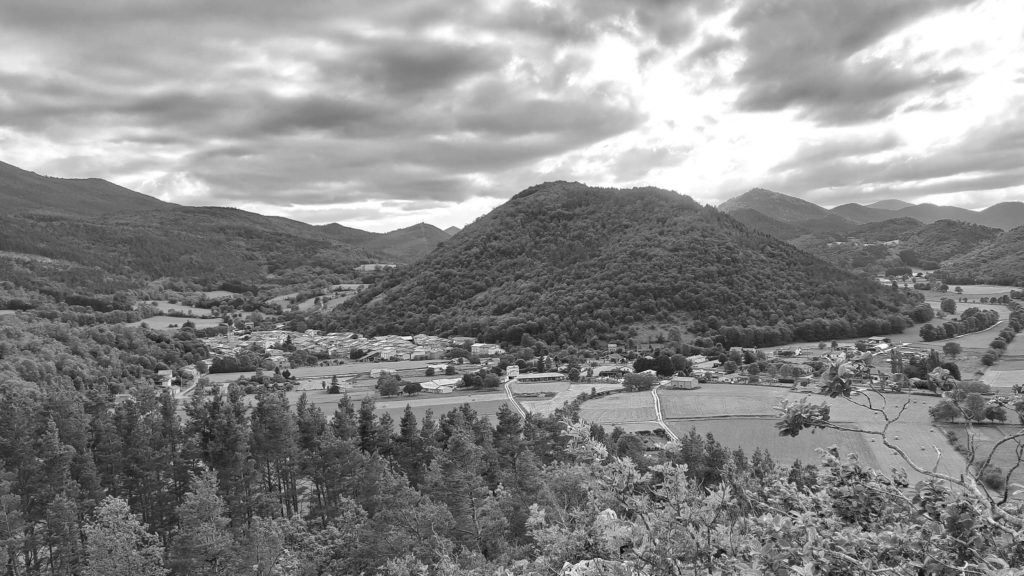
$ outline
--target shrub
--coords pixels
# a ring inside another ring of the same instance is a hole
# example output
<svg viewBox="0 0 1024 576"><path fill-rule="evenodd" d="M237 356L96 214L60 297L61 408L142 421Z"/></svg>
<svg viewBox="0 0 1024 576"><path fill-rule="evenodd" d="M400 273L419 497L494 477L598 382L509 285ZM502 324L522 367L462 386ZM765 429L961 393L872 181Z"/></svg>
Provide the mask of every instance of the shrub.
<svg viewBox="0 0 1024 576"><path fill-rule="evenodd" d="M984 485L993 490L1000 491L1005 487L1005 480L1002 469L997 466L991 466L983 471L981 479Z"/></svg>

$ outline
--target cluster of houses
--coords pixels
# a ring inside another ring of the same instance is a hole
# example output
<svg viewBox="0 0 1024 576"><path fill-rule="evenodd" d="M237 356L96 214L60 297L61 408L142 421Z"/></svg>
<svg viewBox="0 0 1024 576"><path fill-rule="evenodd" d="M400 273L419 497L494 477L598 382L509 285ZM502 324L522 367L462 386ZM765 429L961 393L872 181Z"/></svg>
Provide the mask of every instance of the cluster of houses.
<svg viewBox="0 0 1024 576"><path fill-rule="evenodd" d="M876 246L883 246L894 247L900 245L900 240L898 239L888 241L874 242L866 242L859 238L855 238L851 237L846 239L845 241L835 241L826 243L828 247L845 246L863 247Z"/></svg>
<svg viewBox="0 0 1024 576"><path fill-rule="evenodd" d="M282 349L288 341L295 350L303 350L327 359L321 361L320 365L333 365L355 361L430 360L442 359L454 343L449 339L422 334L413 336L388 335L369 338L350 332L321 334L317 331L295 332L284 330L271 330L246 333L235 332L204 339L212 355L235 355L242 351L255 349L269 354L269 360L281 368L287 367L287 356L291 351Z"/></svg>

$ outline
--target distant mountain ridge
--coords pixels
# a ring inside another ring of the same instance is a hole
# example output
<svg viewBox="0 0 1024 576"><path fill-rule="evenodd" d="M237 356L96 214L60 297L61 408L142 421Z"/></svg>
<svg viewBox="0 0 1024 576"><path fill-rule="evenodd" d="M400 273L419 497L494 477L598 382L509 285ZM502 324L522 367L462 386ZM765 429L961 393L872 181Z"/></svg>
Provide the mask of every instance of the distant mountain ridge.
<svg viewBox="0 0 1024 576"><path fill-rule="evenodd" d="M358 261L386 260L406 264L422 257L451 235L429 224L422 224L381 234L335 224L315 226L281 217L268 216L222 207L188 207L166 202L101 179L66 179L43 176L0 161L0 215L24 218L66 218L95 220L94 225L100 226L105 218L108 222L127 214L153 212L147 218L157 222L177 222L187 228L191 218L217 216L224 219L225 228L240 226L258 228L276 234L292 235L298 238L347 245L346 250ZM7 244L32 248L25 243L9 238ZM57 239L39 238L43 245L56 245Z"/></svg>
<svg viewBox="0 0 1024 576"><path fill-rule="evenodd" d="M847 203L828 210L809 202L783 194L760 189L755 189L722 203L721 207L745 224L764 233L788 242L825 260L848 269L881 274L887 269L905 266L941 267L945 273L962 281L967 278L1014 280L1024 265L1024 256L1017 257L1014 252L1024 254L1024 245L1016 242L1008 230L1024 224L1024 202L1004 202L980 211L930 204L913 204L892 198L867 205ZM831 215L833 220L820 218L821 210Z"/></svg>
<svg viewBox="0 0 1024 576"><path fill-rule="evenodd" d="M719 204L719 209L728 213L743 209L755 210L767 217L784 223L798 224L807 229L807 222L819 222L807 232L824 231L823 223L833 225L838 232L855 225L883 221L895 218L912 218L926 224L942 220L955 220L1004 230L1008 230L1024 224L1024 202L1003 202L979 211L975 211L955 206L941 206L928 203L914 204L898 199L886 199L867 205L848 203L829 209L800 198L760 188L755 188ZM839 218L829 220L830 216Z"/></svg>

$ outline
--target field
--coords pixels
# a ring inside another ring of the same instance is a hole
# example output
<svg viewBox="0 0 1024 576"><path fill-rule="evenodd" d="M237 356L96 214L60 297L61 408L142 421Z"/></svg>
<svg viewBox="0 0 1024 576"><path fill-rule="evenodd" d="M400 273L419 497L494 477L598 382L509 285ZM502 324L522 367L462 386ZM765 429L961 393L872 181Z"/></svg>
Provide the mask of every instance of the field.
<svg viewBox="0 0 1024 576"><path fill-rule="evenodd" d="M827 402L831 407L831 421L839 425L861 430L880 430L885 423L883 416L854 402L866 403L867 396L855 395L852 401L840 398L832 399L803 390L797 391L777 387L719 384L708 384L697 390L683 391L660 390L659 395L666 424L677 434L686 434L694 426L700 434L711 432L727 448L742 447L748 455L758 447L766 448L779 463L788 465L796 457L807 463L817 463L819 458L816 448L836 445L841 454L856 453L861 460L885 472L894 468L907 470L911 483L922 479L923 475L916 473L894 452L885 447L877 436L845 431L805 431L795 438L781 438L774 425L777 413L773 407L784 399L795 401L805 398L812 403ZM941 430L932 425L927 409L939 399L934 395L896 394L882 396L871 394L870 399L876 408L882 407L893 417L906 402L903 416L889 428L889 440L905 451L916 463L929 469L936 465L936 448L942 453L937 470L953 475L961 473L965 462L949 445ZM615 395L585 402L580 413L584 420L610 425L651 421L655 419L652 396L646 392Z"/></svg>
<svg viewBox="0 0 1024 576"><path fill-rule="evenodd" d="M212 291L205 291L204 294L207 298L213 299L234 296L234 293L228 291L222 290L214 290Z"/></svg>
<svg viewBox="0 0 1024 576"><path fill-rule="evenodd" d="M957 296L970 298L973 297L985 297L1009 295L1010 291L1018 289L1012 286L990 285L950 285L950 297L956 298ZM962 289L962 293L958 294L954 290L958 286Z"/></svg>
<svg viewBox="0 0 1024 576"><path fill-rule="evenodd" d="M16 314L17 310L8 310L4 309L6 310L0 310L0 316L8 315L12 315Z"/></svg>
<svg viewBox="0 0 1024 576"><path fill-rule="evenodd" d="M773 418L751 418L737 417L700 420L666 420L667 425L681 438L693 429L702 436L709 433L726 448L742 447L748 458L758 446L767 451L778 466L788 466L795 460L799 459L805 464L816 464L819 460L817 448L827 449L835 445L842 457L854 452L861 461L875 468L877 463L868 441L862 434L827 430L802 434L794 438L779 436Z"/></svg>
<svg viewBox="0 0 1024 576"><path fill-rule="evenodd" d="M194 307L178 303L179 304L172 303L166 300L148 301L149 306L155 305L159 311L165 314L175 313L198 317L209 316L211 313L211 309Z"/></svg>
<svg viewBox="0 0 1024 576"><path fill-rule="evenodd" d="M382 400L378 399L376 403L378 416L384 413L390 414L395 423L396 431L398 423L403 415L406 405L410 406L418 420L422 420L427 410L432 410L435 420L444 414L467 403L477 412L480 417L489 419L493 425L497 422L495 415L500 407L508 402L504 395L496 393L468 396L439 395L435 397L425 398L421 395L413 398L394 400Z"/></svg>
<svg viewBox="0 0 1024 576"><path fill-rule="evenodd" d="M585 402L581 408L581 418L587 422L612 425L631 422L655 422L656 418L653 394L646 392L628 393L614 394Z"/></svg>
<svg viewBox="0 0 1024 576"><path fill-rule="evenodd" d="M1007 424L999 425L982 425L973 427L975 445L979 460L983 460L988 457L994 445L1001 439L1020 431L1019 420L1015 414L1009 414ZM1010 471L1018 461L1016 444L1012 442L1006 442L993 455L991 464L1001 469L1003 474ZM951 431L955 433L964 447L968 445L968 431L965 426L957 424L943 424L939 427L945 431ZM1024 464L1010 477L1010 483L1024 484Z"/></svg>
<svg viewBox="0 0 1024 576"><path fill-rule="evenodd" d="M508 384L513 394L533 394L549 392L554 393L558 393L566 391L570 388L571 383L567 381L557 382L516 382Z"/></svg>
<svg viewBox="0 0 1024 576"><path fill-rule="evenodd" d="M190 320L197 328L206 328L219 326L223 321L219 318L189 318L166 316L154 316L138 322L130 323L125 324L128 326L140 326L144 323L151 328L157 330L173 330Z"/></svg>

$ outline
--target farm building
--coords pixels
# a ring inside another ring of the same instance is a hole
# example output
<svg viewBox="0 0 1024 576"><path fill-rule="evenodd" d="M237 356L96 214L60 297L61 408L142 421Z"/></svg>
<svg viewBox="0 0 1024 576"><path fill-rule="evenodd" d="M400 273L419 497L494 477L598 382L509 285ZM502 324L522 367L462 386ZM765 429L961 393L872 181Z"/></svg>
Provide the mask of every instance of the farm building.
<svg viewBox="0 0 1024 576"><path fill-rule="evenodd" d="M593 376L598 377L617 377L622 376L623 373L627 373L632 371L630 367L623 365L604 365L595 367L592 370Z"/></svg>
<svg viewBox="0 0 1024 576"><path fill-rule="evenodd" d="M439 379L421 383L421 387L424 392L441 394L450 393L454 391L461 379L456 378L454 379Z"/></svg>
<svg viewBox="0 0 1024 576"><path fill-rule="evenodd" d="M519 382L550 382L563 381L567 380L567 376L560 373L553 372L549 373L537 373L521 374L515 379Z"/></svg>
<svg viewBox="0 0 1024 576"><path fill-rule="evenodd" d="M678 375L673 377L666 387L672 389L690 390L698 388L698 382L696 378L691 377L679 376Z"/></svg>

